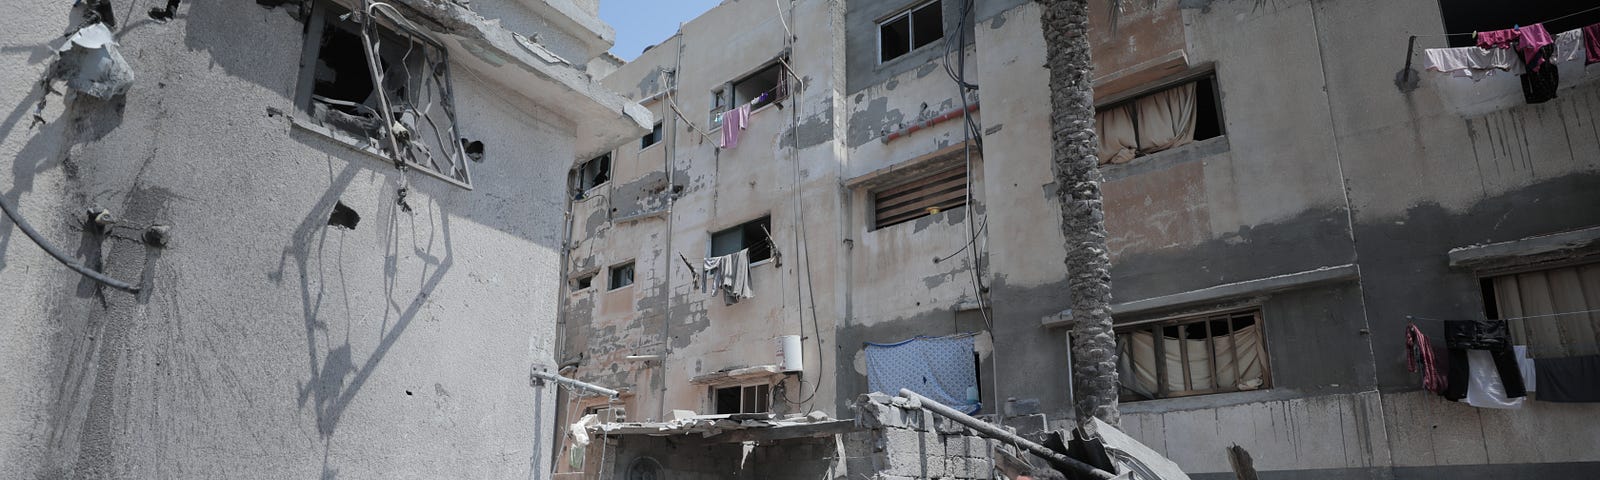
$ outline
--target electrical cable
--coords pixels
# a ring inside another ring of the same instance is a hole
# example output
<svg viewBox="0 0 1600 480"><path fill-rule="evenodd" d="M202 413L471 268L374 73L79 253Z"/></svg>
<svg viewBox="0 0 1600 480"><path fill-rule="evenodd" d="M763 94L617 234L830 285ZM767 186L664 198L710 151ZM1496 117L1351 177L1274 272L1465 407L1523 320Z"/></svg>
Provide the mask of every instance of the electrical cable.
<svg viewBox="0 0 1600 480"><path fill-rule="evenodd" d="M0 194L0 208L26 236L50 255L65 266L90 279L110 287L130 293L137 294L141 291L139 287L111 277L103 273L87 267L74 259L49 242L27 222L4 196Z"/></svg>

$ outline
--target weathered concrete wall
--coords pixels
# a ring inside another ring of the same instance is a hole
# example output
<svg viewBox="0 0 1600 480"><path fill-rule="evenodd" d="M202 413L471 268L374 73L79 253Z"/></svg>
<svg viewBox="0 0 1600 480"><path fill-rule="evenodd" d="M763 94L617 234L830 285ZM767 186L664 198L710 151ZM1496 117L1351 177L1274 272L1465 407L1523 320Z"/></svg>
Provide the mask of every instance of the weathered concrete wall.
<svg viewBox="0 0 1600 480"><path fill-rule="evenodd" d="M1183 293L1186 302L1117 311L1122 322L1229 304L1260 306L1264 319L1273 387L1262 390L1125 404L1128 431L1200 475L1228 471L1220 447L1235 441L1253 452L1268 475L1469 475L1507 475L1512 467L1561 476L1595 464L1592 454L1519 440L1548 424L1550 438L1584 441L1600 430L1569 419L1593 409L1536 403L1514 412L1480 412L1418 393L1418 379L1404 370L1404 315L1470 319L1484 315L1478 272L1449 269L1445 253L1452 248L1600 225L1600 134L1593 130L1600 101L1600 67L1563 66L1561 98L1543 105L1523 106L1516 79L1503 75L1476 83L1425 73L1420 89L1404 94L1392 83L1408 34L1441 34L1437 5L1425 2L1236 2L1127 2L1114 32L1102 1L1091 4L1097 77L1150 78L1103 91L1113 101L1184 73L1214 72L1225 135L1103 169L1115 303L1136 306ZM1066 306L1060 214L1049 162L1048 80L1037 4L1020 1L977 2L968 46L967 80L978 84L984 148L974 163L973 205L883 229L870 229L870 191L886 168L910 166L962 141L961 121L946 122L885 143L882 137L961 104L956 85L945 74L941 46L878 66L875 44L877 18L917 2L848 2L832 17L844 29L829 49L811 49L805 33L792 55L797 69L835 93L801 108L803 117L831 106L832 142L804 148L801 162L826 164L838 172L815 180L833 197L806 204L808 224L832 229L834 248L813 240L812 254L836 263L813 271L819 305L827 292L837 323L828 351L839 359L828 394L837 412L867 387L860 343L987 329L981 339L983 399L988 408L1009 397L1060 422L1070 413L1066 331L1038 323ZM789 173L786 155L751 157L745 147L715 155L687 131L696 156L674 168L688 190L673 214L674 250L703 251L706 233L771 207L778 226L788 193L767 176ZM763 53L722 51L712 58L693 58L701 25L723 25L734 16L772 9L734 1L687 25L678 104L691 120L701 123L709 89L760 64ZM685 338L683 349L716 359L761 329L721 317L722 305L705 305L703 318L690 306L685 329L716 334ZM662 91L676 62L673 39L607 80L640 98ZM1355 272L1334 281L1208 297L1205 288L1287 276L1328 267ZM994 327L977 312L968 253L935 264L971 241ZM758 21L742 39L766 53L772 26ZM626 178L664 182L663 156ZM650 251L661 241L641 231L619 244ZM697 224L685 216L719 217L736 203L728 223ZM959 2L945 2L946 22L957 19ZM630 190L617 197L630 209L639 196ZM703 387L684 397L685 405L704 400ZM739 315L790 315L791 310L769 310ZM1423 328L1438 338L1439 324Z"/></svg>
<svg viewBox="0 0 1600 480"><path fill-rule="evenodd" d="M459 69L453 77L461 130L489 145L485 162L473 164L475 188L467 190L412 172L407 213L396 205L400 177L392 163L288 122L299 77L303 25L284 10L219 2L184 2L176 21L154 22L137 9L114 30L138 78L128 95L110 101L51 95L43 126L28 129L41 71L52 61L48 45L79 19L65 2L7 2L0 101L12 107L0 124L4 193L47 238L119 278L141 280L147 292L137 297L94 286L56 264L6 220L0 223L0 329L7 331L0 357L10 374L0 390L0 476L15 478L371 478L424 477L525 478L547 469L555 395L529 386L529 364L553 365L563 172L575 156L573 119L535 114L537 103ZM128 228L97 238L80 226L89 205L108 207ZM138 226L171 223L174 237L168 249L151 250L138 241ZM326 225L336 201L354 209L362 219L352 231Z"/></svg>
<svg viewBox="0 0 1600 480"><path fill-rule="evenodd" d="M838 189L839 159L834 153L836 86L832 79L837 7L825 1L796 2L788 22L796 38L789 62L805 83L804 91L791 79L792 98L754 112L737 148L718 150L707 122L712 90L764 67L784 52L786 32L775 5L752 2L727 3L684 25L684 30L608 76L605 83L638 99L664 120L664 142L641 149L638 143L623 146L613 153L613 178L574 206L573 271L601 271L592 290L572 293L565 358L577 363L576 377L630 390L630 419L661 418L672 409L710 411L709 385L693 383L694 378L732 369L778 364L773 337L792 334L804 335L805 384L793 376L771 379L783 388L774 392L774 409L832 411L833 333L839 301L830 285L838 268L836 213L842 208ZM709 252L710 233L769 215L779 258L751 267L756 296L732 306L693 288L693 277L682 258L698 264ZM631 259L637 263L634 285L606 292L606 269ZM626 355L665 355L665 362L626 362ZM736 23L750 26L732 42L723 26ZM668 214L668 195L678 194Z"/></svg>

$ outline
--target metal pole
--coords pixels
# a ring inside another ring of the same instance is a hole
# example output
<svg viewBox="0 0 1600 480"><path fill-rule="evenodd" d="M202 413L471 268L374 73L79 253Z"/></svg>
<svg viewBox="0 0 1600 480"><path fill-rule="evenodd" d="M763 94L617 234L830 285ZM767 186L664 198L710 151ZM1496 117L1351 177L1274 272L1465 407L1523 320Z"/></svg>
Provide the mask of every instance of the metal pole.
<svg viewBox="0 0 1600 480"><path fill-rule="evenodd" d="M588 383L569 378L550 372L536 370L532 372L532 376L538 379L551 381L569 386L612 397L616 397L620 394L615 390L609 389Z"/></svg>
<svg viewBox="0 0 1600 480"><path fill-rule="evenodd" d="M903 387L899 392L901 396L918 401L923 408L952 420L974 430L981 435L993 439L1013 443L1026 450L1050 461L1057 466L1065 466L1077 472L1089 475L1099 479L1112 479L1116 477L1111 473L1060 453L1004 430L997 426L981 421Z"/></svg>

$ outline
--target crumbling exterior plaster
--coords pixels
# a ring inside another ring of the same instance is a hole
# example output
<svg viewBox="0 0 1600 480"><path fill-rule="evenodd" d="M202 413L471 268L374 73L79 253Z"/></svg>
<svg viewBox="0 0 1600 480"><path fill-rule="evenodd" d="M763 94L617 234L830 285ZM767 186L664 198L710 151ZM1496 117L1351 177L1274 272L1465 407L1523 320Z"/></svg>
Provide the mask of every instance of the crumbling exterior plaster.
<svg viewBox="0 0 1600 480"><path fill-rule="evenodd" d="M139 78L126 95L110 100L52 95L40 126L28 126L51 42L78 20L69 3L28 0L5 6L6 72L0 75L0 99L13 108L0 123L3 194L51 239L118 278L139 280L145 291L136 297L96 286L59 266L6 222L0 225L0 327L7 331L0 358L11 374L0 390L0 476L15 478L525 478L548 472L556 398L553 387L530 386L530 366L554 366L563 192L561 174L578 157L580 124L623 137L636 136L650 117L598 88L530 91L490 79L512 78L465 63L452 64L461 131L489 145L471 191L412 172L407 213L397 205L400 175L389 161L290 122L300 69L303 25L294 8L184 1L175 20L156 22L134 8L114 31ZM105 207L128 229L97 237L82 226L84 210L93 205ZM173 240L165 250L138 241L139 226L171 224ZM549 112L585 113L549 104L557 99L616 110L606 118L570 117ZM336 202L355 210L363 219L351 230L326 225ZM480 33L505 34L480 17L457 16ZM564 78L582 76L570 67L540 66Z"/></svg>

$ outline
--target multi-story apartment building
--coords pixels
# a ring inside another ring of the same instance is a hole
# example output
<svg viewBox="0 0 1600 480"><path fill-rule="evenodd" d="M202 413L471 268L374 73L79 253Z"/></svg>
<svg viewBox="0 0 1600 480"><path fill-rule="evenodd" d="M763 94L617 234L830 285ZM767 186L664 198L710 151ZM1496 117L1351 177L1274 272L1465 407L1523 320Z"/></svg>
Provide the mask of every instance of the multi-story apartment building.
<svg viewBox="0 0 1600 480"><path fill-rule="evenodd" d="M1546 21L1552 34L1600 21L1572 2L1507 10L1488 2L1096 1L1091 25L1115 314L1124 361L1122 428L1201 478L1232 478L1225 447L1236 444L1253 454L1257 470L1320 478L1583 476L1600 465L1594 405L1528 400L1515 409L1483 409L1439 398L1408 370L1404 333L1413 322L1443 350L1441 319L1510 318L1517 341L1545 357L1595 354L1593 316L1565 314L1600 308L1595 252L1600 231L1600 66L1563 59L1556 99L1528 105L1515 74L1468 78L1427 70L1425 49L1461 45L1462 34ZM1041 419L1062 426L1071 415L1065 253L1051 155L1050 93L1038 4L1017 0L796 1L724 2L604 80L655 113L657 131L583 165L572 175L561 368L569 376L625 391L619 401L572 397L562 401L566 419L601 411L626 420L667 419L675 409L709 413L812 411L848 418L850 401L871 390L884 361L870 347L919 337L970 338L977 368L959 367L970 392L944 392L1015 424ZM703 289L704 259L749 249L754 296L735 302ZM721 147L730 108L752 106L735 146ZM801 369L783 367L797 351L777 344L799 335Z"/></svg>
<svg viewBox="0 0 1600 480"><path fill-rule="evenodd" d="M613 44L594 0L360 1L10 1L2 7L0 95L9 112L0 123L0 185L9 216L0 220L0 360L0 478L529 478L548 473L556 389L530 385L530 369L554 365L564 172L574 163L648 131L649 113L603 86L583 68ZM380 112L392 112L395 127L385 129ZM94 281L61 263L106 279Z"/></svg>

